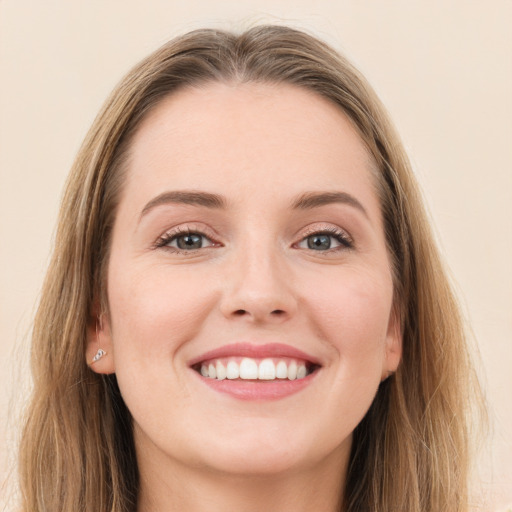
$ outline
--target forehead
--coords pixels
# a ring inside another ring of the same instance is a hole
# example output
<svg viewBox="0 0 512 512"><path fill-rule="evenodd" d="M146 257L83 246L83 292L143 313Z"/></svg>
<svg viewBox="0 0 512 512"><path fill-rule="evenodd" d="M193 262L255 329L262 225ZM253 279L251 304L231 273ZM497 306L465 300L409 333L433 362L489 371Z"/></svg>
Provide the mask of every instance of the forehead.
<svg viewBox="0 0 512 512"><path fill-rule="evenodd" d="M308 90L287 84L270 84L254 83L240 84L210 83L200 87L186 88L170 95L154 108L141 124L131 143L127 187L138 195L152 196L169 188L190 188L237 196L246 189L255 197L260 192L267 197L286 190L291 194L301 193L305 190L348 189L344 191L367 196L373 188L372 170L373 161L359 135L343 111L328 100Z"/></svg>

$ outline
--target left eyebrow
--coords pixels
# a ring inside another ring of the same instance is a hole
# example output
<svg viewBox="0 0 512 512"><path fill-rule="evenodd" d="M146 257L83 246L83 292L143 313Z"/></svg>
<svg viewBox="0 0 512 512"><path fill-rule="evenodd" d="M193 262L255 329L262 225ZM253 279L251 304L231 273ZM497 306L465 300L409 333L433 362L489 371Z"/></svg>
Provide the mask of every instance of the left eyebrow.
<svg viewBox="0 0 512 512"><path fill-rule="evenodd" d="M346 204L360 210L368 219L368 213L362 204L353 196L345 192L308 192L299 196L292 204L293 209L307 210L335 203Z"/></svg>
<svg viewBox="0 0 512 512"><path fill-rule="evenodd" d="M143 209L141 213L141 218L150 211L158 206L169 204L184 204L202 206L207 208L220 209L226 209L226 201L222 196L215 194L200 191L188 190L180 190L176 191L172 191L164 192L148 202Z"/></svg>

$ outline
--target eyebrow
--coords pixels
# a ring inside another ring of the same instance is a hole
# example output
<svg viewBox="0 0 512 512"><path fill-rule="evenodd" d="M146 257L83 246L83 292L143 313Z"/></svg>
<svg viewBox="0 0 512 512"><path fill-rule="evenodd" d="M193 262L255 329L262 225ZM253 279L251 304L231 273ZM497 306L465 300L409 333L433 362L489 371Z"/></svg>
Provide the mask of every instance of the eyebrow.
<svg viewBox="0 0 512 512"><path fill-rule="evenodd" d="M182 204L202 206L207 208L218 209L226 209L226 201L222 196L210 193L197 191L168 191L157 196L146 204L141 213L141 217L145 215L157 206L168 204Z"/></svg>
<svg viewBox="0 0 512 512"><path fill-rule="evenodd" d="M292 204L293 209L307 210L335 203L346 204L360 210L368 218L368 213L362 204L353 196L345 192L307 192L298 197Z"/></svg>
<svg viewBox="0 0 512 512"><path fill-rule="evenodd" d="M222 195L199 191L192 191L184 190L182 191L167 191L155 197L146 204L141 213L142 217L158 206L169 204L183 204L201 206L213 209L227 209L227 200ZM292 209L307 210L335 203L347 204L359 210L368 218L367 212L361 203L353 196L345 192L306 192L293 201L291 207Z"/></svg>

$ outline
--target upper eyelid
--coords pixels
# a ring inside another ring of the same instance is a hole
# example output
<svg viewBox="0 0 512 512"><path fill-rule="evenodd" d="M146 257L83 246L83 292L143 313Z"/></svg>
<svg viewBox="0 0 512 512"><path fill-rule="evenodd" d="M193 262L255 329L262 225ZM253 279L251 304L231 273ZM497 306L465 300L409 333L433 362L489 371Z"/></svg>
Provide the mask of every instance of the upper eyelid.
<svg viewBox="0 0 512 512"><path fill-rule="evenodd" d="M349 231L336 225L328 223L316 223L306 227L304 231L298 233L297 236L302 240L305 238L314 234L324 233L334 235L342 235L346 238L352 242L354 242L354 238Z"/></svg>
<svg viewBox="0 0 512 512"><path fill-rule="evenodd" d="M309 236L313 234L323 233L336 234L345 234L348 236L350 236L346 230L337 227L331 226L329 227L316 227L306 230L306 232L301 234L300 236L305 237Z"/></svg>
<svg viewBox="0 0 512 512"><path fill-rule="evenodd" d="M182 236L191 235L198 235L207 239L212 242L215 242L209 236L204 233L198 231L192 230L187 230L183 231L179 231L167 233L163 235L162 235L161 239L172 240L174 240Z"/></svg>
<svg viewBox="0 0 512 512"><path fill-rule="evenodd" d="M215 238L215 234L213 230L201 223L191 222L193 223L183 223L172 227L165 230L158 238L177 236L182 234L193 233Z"/></svg>

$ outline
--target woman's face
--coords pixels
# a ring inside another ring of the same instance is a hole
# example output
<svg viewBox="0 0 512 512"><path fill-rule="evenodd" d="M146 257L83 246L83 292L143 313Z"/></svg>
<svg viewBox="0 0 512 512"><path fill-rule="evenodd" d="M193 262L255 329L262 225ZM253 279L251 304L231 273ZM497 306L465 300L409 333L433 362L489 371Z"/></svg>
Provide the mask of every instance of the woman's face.
<svg viewBox="0 0 512 512"><path fill-rule="evenodd" d="M170 464L242 474L257 474L318 467L322 463L343 464L347 461L353 430L367 412L382 379L397 366L400 356L400 335L392 308L393 286L380 209L372 176L372 161L358 135L340 109L311 92L288 85L249 84L231 85L217 83L172 94L148 115L135 136L131 148L127 176L115 222L108 272L109 314L99 334L99 341L108 354L92 366L96 372L115 372L124 399L132 415L139 460L160 469ZM97 342L91 335L88 356L97 351Z"/></svg>

